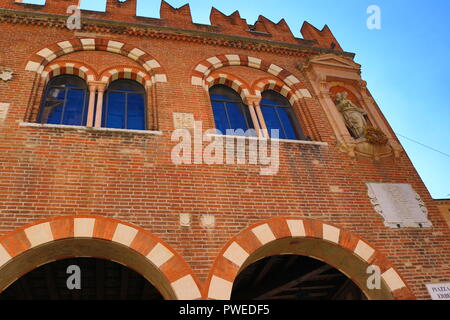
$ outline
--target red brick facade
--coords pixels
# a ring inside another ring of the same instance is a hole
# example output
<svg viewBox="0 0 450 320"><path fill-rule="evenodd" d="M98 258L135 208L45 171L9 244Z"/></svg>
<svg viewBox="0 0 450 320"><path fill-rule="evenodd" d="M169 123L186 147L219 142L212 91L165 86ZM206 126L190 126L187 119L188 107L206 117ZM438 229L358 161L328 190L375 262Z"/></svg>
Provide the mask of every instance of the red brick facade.
<svg viewBox="0 0 450 320"><path fill-rule="evenodd" d="M47 0L47 6L24 5L11 0L0 0L0 71L6 67L14 72L12 81L0 81L0 103L8 103L7 116L0 124L0 279L3 262L8 264L35 245L77 236L73 225L76 219L92 219L94 231L88 237L111 240L131 236L125 245L147 257L159 240L174 255L158 267L173 286L176 298L223 298L213 292L211 281L216 279L219 293L234 279L241 265L222 257L234 242L249 255L265 243L250 230L263 225L265 234L273 235L273 240L299 236L322 239L356 254L363 242L375 250L367 256L359 255L366 263L379 265L395 299L430 299L425 284L450 281L450 230L418 174L376 105L362 80L356 76L358 67L353 61L353 54L343 51L327 26L321 31L306 23L302 29L303 39L295 38L283 20L276 24L263 17L252 27L236 13L228 17L216 10L211 11L211 26L192 24L188 5L175 10L163 1L160 19L135 17L135 0L119 4L109 0L106 13L82 12L83 30L70 31L65 26L67 5L76 4L77 0ZM192 113L205 129L214 128L214 118L207 89L218 82L232 87L249 102L267 87L279 92L290 100L306 135L321 144L281 142L279 174L272 176L261 176L255 165L174 165L171 159L173 122L173 113ZM78 75L92 84L93 91L107 86L112 77L133 79L144 85L147 91L148 132L110 131L92 128L68 128L35 125L46 82L53 76L66 73ZM388 229L371 204L366 184L370 183L410 183L427 206L433 228L415 229ZM352 148L351 137L326 104L337 87L348 89L352 99L368 110L370 120L390 138L390 152L373 152L372 156L366 156ZM215 227L207 230L200 222L203 215L214 215ZM180 214L191 214L190 226L180 227ZM302 221L304 235L294 232L292 221ZM117 225L129 226L124 237ZM338 235L335 242L327 238L329 233ZM335 74L319 71L334 69ZM30 225L45 226L30 230ZM136 226L137 233L132 233L131 225Z"/></svg>

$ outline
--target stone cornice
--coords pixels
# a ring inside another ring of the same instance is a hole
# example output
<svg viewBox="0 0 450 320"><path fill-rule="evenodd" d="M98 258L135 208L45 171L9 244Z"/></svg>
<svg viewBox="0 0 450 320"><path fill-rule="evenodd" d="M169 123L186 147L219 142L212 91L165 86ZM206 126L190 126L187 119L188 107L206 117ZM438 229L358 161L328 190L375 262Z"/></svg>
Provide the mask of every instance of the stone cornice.
<svg viewBox="0 0 450 320"><path fill-rule="evenodd" d="M147 24L106 20L84 16L83 19L83 28L78 32L90 32L108 34L125 34L135 36L199 43L203 44L236 48L257 51L270 52L283 55L294 56L301 56L316 55L330 53L337 55L348 57L353 59L356 54L310 46L303 44L293 44L275 41L245 37L207 31L191 30ZM67 16L55 14L4 9L0 9L0 22L33 25L43 27L66 29L66 24ZM215 26L204 26L214 30Z"/></svg>

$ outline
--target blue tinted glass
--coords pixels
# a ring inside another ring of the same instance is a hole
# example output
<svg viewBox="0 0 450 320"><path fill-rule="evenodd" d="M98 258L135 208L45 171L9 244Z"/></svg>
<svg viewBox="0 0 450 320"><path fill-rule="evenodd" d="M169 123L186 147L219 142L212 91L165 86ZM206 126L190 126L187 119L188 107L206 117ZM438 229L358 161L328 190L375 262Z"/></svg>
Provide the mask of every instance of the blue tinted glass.
<svg viewBox="0 0 450 320"><path fill-rule="evenodd" d="M127 129L136 130L145 130L145 108L144 97L139 94L129 94L127 104L128 102L128 108L127 112L128 114Z"/></svg>
<svg viewBox="0 0 450 320"><path fill-rule="evenodd" d="M227 103L227 109L231 127L228 129L232 129L236 130L241 129L245 131L248 130L248 129L243 112L243 111L239 106L238 104L231 103Z"/></svg>
<svg viewBox="0 0 450 320"><path fill-rule="evenodd" d="M126 99L126 95L123 93L110 92L107 97L107 113L103 112L104 116L104 122L106 122L106 127L108 128L125 129L125 115Z"/></svg>
<svg viewBox="0 0 450 320"><path fill-rule="evenodd" d="M45 98L45 102L40 115L40 121L43 123L55 124L74 125L80 126L86 124L86 116L87 110L85 110L86 102L86 85L83 79L73 76L63 75L54 78L49 82L47 94Z"/></svg>
<svg viewBox="0 0 450 320"><path fill-rule="evenodd" d="M83 125L83 115L85 100L85 92L80 90L68 90L67 97L66 106L64 112L64 118L62 124L67 125L73 125L78 126Z"/></svg>
<svg viewBox="0 0 450 320"><path fill-rule="evenodd" d="M225 103L221 102L212 101L213 112L215 121L216 127L220 132L220 134L226 134L226 131L229 127L229 125L227 117L225 110L224 104Z"/></svg>
<svg viewBox="0 0 450 320"><path fill-rule="evenodd" d="M280 118L286 135L286 139L297 140L298 138L294 128L290 117L285 108L279 108L277 109L279 117Z"/></svg>
<svg viewBox="0 0 450 320"><path fill-rule="evenodd" d="M61 119L64 101L63 101L55 103L51 103L51 106L47 107L42 116L45 117L45 112L49 112L46 123L51 124L61 124Z"/></svg>
<svg viewBox="0 0 450 320"><path fill-rule="evenodd" d="M279 106L279 103L276 102L270 99L262 99L260 104L263 105Z"/></svg>
<svg viewBox="0 0 450 320"><path fill-rule="evenodd" d="M230 101L231 99L225 96L217 94L213 94L212 96L211 94L211 100L223 100Z"/></svg>
<svg viewBox="0 0 450 320"><path fill-rule="evenodd" d="M62 88L51 88L47 97L47 99L52 99L63 100L65 99L66 89Z"/></svg>
<svg viewBox="0 0 450 320"><path fill-rule="evenodd" d="M271 130L279 130L279 138L282 139L286 139L286 135L284 133L283 129L276 111L276 108L267 106L262 106L261 108L263 115L265 121L269 132L269 134L271 134Z"/></svg>
<svg viewBox="0 0 450 320"><path fill-rule="evenodd" d="M63 87L73 89L80 88L76 85L72 84L64 84Z"/></svg>
<svg viewBox="0 0 450 320"><path fill-rule="evenodd" d="M45 105L42 111L41 118L43 122L50 124L61 124L61 118L64 105L65 96L66 90L62 89L51 89L47 95Z"/></svg>

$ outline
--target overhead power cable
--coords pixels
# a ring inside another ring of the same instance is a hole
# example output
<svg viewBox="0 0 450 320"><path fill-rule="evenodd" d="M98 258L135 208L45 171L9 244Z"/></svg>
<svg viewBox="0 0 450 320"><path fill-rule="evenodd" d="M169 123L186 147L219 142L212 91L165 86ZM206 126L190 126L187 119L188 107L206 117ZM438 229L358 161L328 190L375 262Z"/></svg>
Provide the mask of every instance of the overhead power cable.
<svg viewBox="0 0 450 320"><path fill-rule="evenodd" d="M395 133L399 136L409 141L419 145L433 151L450 158L450 155L442 151L436 149L427 145L410 138L398 133Z"/></svg>

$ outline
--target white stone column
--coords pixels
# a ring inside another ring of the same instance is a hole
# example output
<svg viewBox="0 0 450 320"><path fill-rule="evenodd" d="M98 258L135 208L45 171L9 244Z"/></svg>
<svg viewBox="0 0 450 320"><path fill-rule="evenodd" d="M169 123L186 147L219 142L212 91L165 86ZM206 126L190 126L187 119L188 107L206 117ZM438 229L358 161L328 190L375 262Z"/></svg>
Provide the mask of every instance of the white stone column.
<svg viewBox="0 0 450 320"><path fill-rule="evenodd" d="M97 89L97 85L95 84L89 83L89 101L87 118L87 122L86 126L89 127L93 127L94 123L93 124L94 120L95 102L95 98Z"/></svg>
<svg viewBox="0 0 450 320"><path fill-rule="evenodd" d="M103 106L104 94L106 85L104 84L99 84L97 88L98 89L97 106L96 114L95 125L96 128L100 128L102 124L102 118Z"/></svg>
<svg viewBox="0 0 450 320"><path fill-rule="evenodd" d="M267 126L261 109L260 104L260 100L254 102L254 106L258 117L261 125L262 137L269 138L270 138L270 134L269 134Z"/></svg>
<svg viewBox="0 0 450 320"><path fill-rule="evenodd" d="M250 112L255 129L257 133L258 137L264 137L264 133L263 132L265 124L264 119L257 114L259 103L261 99L261 97L257 96L247 96L245 99ZM263 128L260 127L263 126Z"/></svg>

